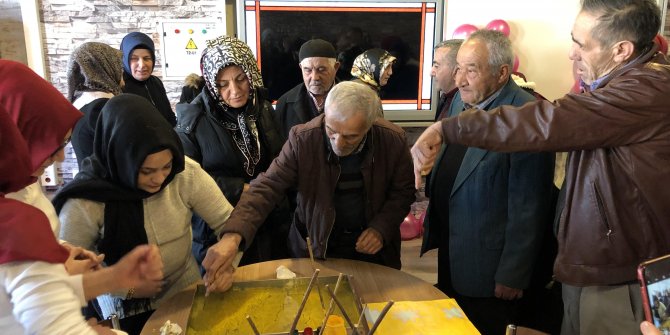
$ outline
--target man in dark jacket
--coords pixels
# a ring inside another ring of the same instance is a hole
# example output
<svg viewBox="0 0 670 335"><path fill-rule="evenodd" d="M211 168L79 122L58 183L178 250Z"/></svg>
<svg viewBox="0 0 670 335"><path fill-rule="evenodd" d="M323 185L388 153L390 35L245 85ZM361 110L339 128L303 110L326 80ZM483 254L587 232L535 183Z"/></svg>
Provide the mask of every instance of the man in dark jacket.
<svg viewBox="0 0 670 335"><path fill-rule="evenodd" d="M453 39L440 42L434 47L434 52L433 61L430 73L439 91L440 97L435 116L436 121L446 117L451 103L458 90L458 88L454 80L454 70L456 66L456 59L458 51L463 41L462 39Z"/></svg>
<svg viewBox="0 0 670 335"><path fill-rule="evenodd" d="M386 120L375 117L381 103L376 93L366 86L353 82L344 82L336 85L329 94L325 104L325 113L304 125L294 127L281 152L266 171L253 180L248 191L244 192L226 225L221 243L210 248L203 263L208 273L215 273L222 265L224 270L229 266L239 246L243 248L250 244L256 231L288 187L297 188L297 206L289 234L289 248L292 257L308 257L306 238L311 238L314 256L323 259L327 257L346 258L372 262L400 269L400 225L415 199L412 181L412 164L404 131ZM206 277L205 282L216 287L228 279ZM213 264L210 258L212 254L225 256L227 262Z"/></svg>
<svg viewBox="0 0 670 335"><path fill-rule="evenodd" d="M427 187L430 191L430 201L427 214L422 252L438 247L438 288L457 301L468 317L482 334L503 334L508 324L517 324L520 301L529 286L545 229L551 224L554 204L549 196L553 183L554 155L550 153L524 152L509 153L488 151L478 148L449 143L442 151ZM472 34L462 45L458 53L454 79L459 91L448 109L448 116L458 115L468 106L489 110L502 105L520 106L536 98L518 86L511 78L513 52L510 40L501 32L490 30L481 30Z"/></svg>
<svg viewBox="0 0 670 335"><path fill-rule="evenodd" d="M284 139L286 139L291 128L296 125L305 123L323 113L325 100L329 91L335 83L337 70L340 65L336 58L336 52L331 43L321 39L313 39L304 43L299 50L299 66L304 81L279 97L275 111Z"/></svg>
<svg viewBox="0 0 670 335"><path fill-rule="evenodd" d="M123 77L125 84L123 92L139 95L150 101L173 127L176 125L176 118L166 94L166 91L162 82L158 77L152 75L155 64L155 49L153 41L150 37L143 33L139 32L131 32L123 38L120 48L123 54L123 63L124 73Z"/></svg>
<svg viewBox="0 0 670 335"><path fill-rule="evenodd" d="M537 101L519 107L503 106L487 111L472 109L432 125L421 136L412 149L416 182L420 181L421 175L432 168L441 143L456 143L498 151L569 151L565 182L558 201L565 206L558 213L558 253L554 268L555 278L563 283L564 318L562 334L637 334L643 316L639 285L636 279L636 267L642 261L670 253L670 169L670 65L666 56L658 52L652 41L660 27L660 10L654 0L584 0L572 30L573 45L569 55L576 64L577 72L587 90L581 94L569 94L553 102Z"/></svg>

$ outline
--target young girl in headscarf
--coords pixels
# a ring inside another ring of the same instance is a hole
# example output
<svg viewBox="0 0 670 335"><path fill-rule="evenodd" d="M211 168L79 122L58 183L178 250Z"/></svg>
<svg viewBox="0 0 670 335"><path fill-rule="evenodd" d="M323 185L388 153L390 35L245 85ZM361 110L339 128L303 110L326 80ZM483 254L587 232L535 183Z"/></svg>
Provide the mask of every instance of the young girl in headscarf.
<svg viewBox="0 0 670 335"><path fill-rule="evenodd" d="M209 175L194 161L185 159L181 142L172 128L146 99L132 94L122 94L110 99L103 108L97 123L93 154L84 160L79 174L57 194L53 201L62 223L61 238L73 244L105 253L105 264L111 265L137 245L148 243L157 245L163 258L165 275L163 287L143 286L97 298L105 319L112 313L119 315L122 329L132 334L139 333L147 319L161 302L200 279L200 274L191 252L190 218L194 212L206 219L215 232L219 232L233 209ZM233 278L231 269L228 278Z"/></svg>
<svg viewBox="0 0 670 335"><path fill-rule="evenodd" d="M105 44L97 42L86 42L75 49L70 56L68 63L67 70L68 98L77 109L84 113L84 117L76 124L72 134L72 143L78 163L81 167L81 162L92 153L96 122L102 108L110 98L121 93L123 79L122 56L121 52Z"/></svg>
<svg viewBox="0 0 670 335"><path fill-rule="evenodd" d="M201 67L206 86L191 104L177 104L178 121L177 130L187 155L200 163L213 178L228 200L235 206L243 192L258 174L266 170L283 145L274 117L271 103L268 99L256 61L248 46L234 37L222 36L208 42L201 59ZM289 220L287 205L274 211L268 218L271 222L256 237L242 260L242 264L289 257L286 242ZM215 240L212 232L206 229L206 224L195 216L193 221L195 253L200 262L208 245Z"/></svg>
<svg viewBox="0 0 670 335"><path fill-rule="evenodd" d="M21 189L34 181L43 168L51 163L55 154L62 150L63 137L70 129L79 114L58 91L23 64L10 61L0 60L0 119L0 183L0 281L1 292L0 297L0 327L4 334L81 334L112 333L107 329L97 327L91 328L84 320L79 310L84 300L110 290L116 290L135 286L145 282L159 282L162 277L160 257L155 247L144 246L134 250L116 266L75 276L69 276L63 264L67 259L80 254L80 248L72 248L69 252L58 243L49 227L49 221L43 212L36 208L18 201L5 198L3 194ZM31 82L30 90L24 83Z"/></svg>

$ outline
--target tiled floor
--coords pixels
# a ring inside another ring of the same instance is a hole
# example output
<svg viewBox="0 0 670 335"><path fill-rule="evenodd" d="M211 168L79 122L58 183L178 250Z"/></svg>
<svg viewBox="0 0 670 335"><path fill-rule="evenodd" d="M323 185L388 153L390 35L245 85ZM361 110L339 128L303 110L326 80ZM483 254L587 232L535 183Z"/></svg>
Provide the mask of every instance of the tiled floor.
<svg viewBox="0 0 670 335"><path fill-rule="evenodd" d="M419 257L421 242L421 237L415 239L402 242L401 252L402 270L426 281L432 284L436 283L437 279L437 250L435 249L428 252L421 257Z"/></svg>

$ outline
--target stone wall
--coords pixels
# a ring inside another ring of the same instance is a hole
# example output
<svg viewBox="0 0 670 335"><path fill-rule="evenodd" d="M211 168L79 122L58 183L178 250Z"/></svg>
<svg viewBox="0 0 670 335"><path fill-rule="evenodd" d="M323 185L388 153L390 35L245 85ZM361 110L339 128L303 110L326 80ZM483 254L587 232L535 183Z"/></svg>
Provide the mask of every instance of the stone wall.
<svg viewBox="0 0 670 335"><path fill-rule="evenodd" d="M94 41L105 42L117 48L124 34L133 31L142 31L153 37L157 51L157 61L155 75L161 76L161 63L160 38L157 32L157 24L160 19L222 17L226 15L226 4L231 7L235 0L216 1L212 0L40 0L40 18L43 23L44 45L46 56L47 76L60 91L66 92L65 68L69 54L74 47L86 41ZM6 58L25 61L25 44L23 38L19 0L0 0L0 54ZM175 105L180 93L181 81L164 81L171 102ZM667 12L664 33L666 37L670 37L670 11ZM228 21L234 21L229 10Z"/></svg>
<svg viewBox="0 0 670 335"><path fill-rule="evenodd" d="M162 59L158 22L165 19L223 18L226 12L226 1L168 0L41 0L40 5L40 19L43 23L44 42L47 76L61 92L66 93L66 67L69 54L76 46L88 41L96 41L106 43L116 48L120 45L121 40L127 33L135 31L143 32L152 37L156 46L156 61L154 75L161 77ZM178 101L182 84L180 80L172 81L164 80L165 88L173 105Z"/></svg>

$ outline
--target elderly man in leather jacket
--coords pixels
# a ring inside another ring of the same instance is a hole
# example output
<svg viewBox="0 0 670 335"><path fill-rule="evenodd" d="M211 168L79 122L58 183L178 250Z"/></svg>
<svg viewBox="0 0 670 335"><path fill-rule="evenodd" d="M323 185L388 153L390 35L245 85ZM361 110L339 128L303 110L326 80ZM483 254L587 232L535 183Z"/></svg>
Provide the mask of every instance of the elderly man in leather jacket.
<svg viewBox="0 0 670 335"><path fill-rule="evenodd" d="M420 182L421 174L431 169L441 143L456 143L498 151L569 151L565 183L559 199L565 206L557 212L559 220L557 235L559 248L554 270L556 279L563 283L564 317L562 334L628 334L639 333L642 310L639 286L636 280L636 267L641 261L670 253L670 133L670 66L667 57L658 51L652 41L660 27L660 10L654 0L584 0L572 30L573 45L569 54L586 89L583 94L569 94L552 102L538 101L519 107L503 106L486 112L474 109L462 112L458 117L445 119L429 127L421 136L412 149L416 180Z"/></svg>
<svg viewBox="0 0 670 335"><path fill-rule="evenodd" d="M251 182L249 190L243 194L225 226L221 243L210 249L203 263L204 268L228 268L238 248L248 246L267 215L290 186L297 190L297 206L289 233L289 249L292 257L308 257L306 238L312 239L314 256L323 259L327 257L345 258L372 262L400 269L400 225L415 199L412 178L412 164L408 146L403 129L377 116L381 103L376 93L364 85L353 82L341 82L331 90L325 103L325 113L307 123L293 128L281 152L266 171ZM205 276L205 283L214 289L231 278ZM214 254L222 254L228 260L223 263L212 263Z"/></svg>

